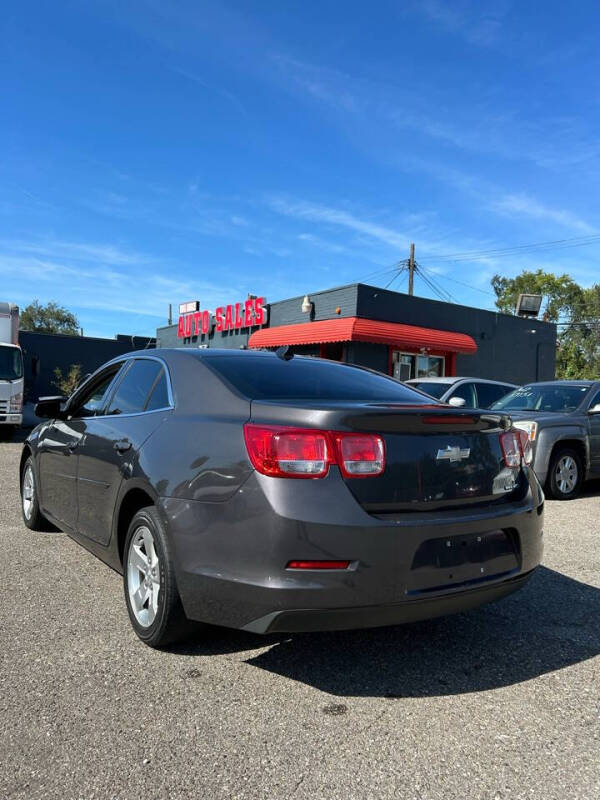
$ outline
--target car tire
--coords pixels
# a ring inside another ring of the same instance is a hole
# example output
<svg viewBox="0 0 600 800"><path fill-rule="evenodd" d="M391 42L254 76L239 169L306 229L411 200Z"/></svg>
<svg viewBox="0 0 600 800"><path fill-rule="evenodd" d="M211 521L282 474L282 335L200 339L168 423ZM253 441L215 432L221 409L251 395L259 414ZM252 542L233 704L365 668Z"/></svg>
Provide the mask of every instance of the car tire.
<svg viewBox="0 0 600 800"><path fill-rule="evenodd" d="M571 448L559 448L552 456L548 475L546 489L551 498L558 500L572 500L579 494L583 480L583 464L579 454Z"/></svg>
<svg viewBox="0 0 600 800"><path fill-rule="evenodd" d="M180 640L190 633L194 626L186 618L177 589L174 566L170 545L162 522L154 507L146 507L137 512L129 527L124 550L123 571L125 599L131 623L138 637L150 647L159 648Z"/></svg>
<svg viewBox="0 0 600 800"><path fill-rule="evenodd" d="M49 523L40 511L38 496L37 480L33 463L33 459L30 455L24 463L21 474L21 508L23 520L27 528L34 531L43 531L48 529Z"/></svg>

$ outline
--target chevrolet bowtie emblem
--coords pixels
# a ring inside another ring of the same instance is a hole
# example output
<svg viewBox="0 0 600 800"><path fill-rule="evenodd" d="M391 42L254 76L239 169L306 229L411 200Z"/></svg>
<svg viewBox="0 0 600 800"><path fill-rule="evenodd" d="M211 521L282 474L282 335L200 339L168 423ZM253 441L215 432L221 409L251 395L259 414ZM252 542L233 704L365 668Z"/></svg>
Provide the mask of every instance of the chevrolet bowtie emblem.
<svg viewBox="0 0 600 800"><path fill-rule="evenodd" d="M470 448L461 448L457 446L448 446L444 449L437 450L436 460L448 460L451 462L459 461L470 457Z"/></svg>

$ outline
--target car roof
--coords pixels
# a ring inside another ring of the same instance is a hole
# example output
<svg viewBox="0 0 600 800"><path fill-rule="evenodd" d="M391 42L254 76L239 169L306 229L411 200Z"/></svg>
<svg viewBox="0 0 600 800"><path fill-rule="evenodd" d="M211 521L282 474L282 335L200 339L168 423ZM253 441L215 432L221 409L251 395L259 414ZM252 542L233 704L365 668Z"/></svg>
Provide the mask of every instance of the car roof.
<svg viewBox="0 0 600 800"><path fill-rule="evenodd" d="M537 382L533 382L523 385L526 386L552 386L550 387L562 386L569 387L592 386L600 381L593 380L561 380Z"/></svg>
<svg viewBox="0 0 600 800"><path fill-rule="evenodd" d="M449 385L462 381L475 381L481 383L499 384L517 387L519 385L508 381L493 380L476 377L448 376L442 376L438 377L430 377L414 378L404 382L409 384L420 383L446 383Z"/></svg>

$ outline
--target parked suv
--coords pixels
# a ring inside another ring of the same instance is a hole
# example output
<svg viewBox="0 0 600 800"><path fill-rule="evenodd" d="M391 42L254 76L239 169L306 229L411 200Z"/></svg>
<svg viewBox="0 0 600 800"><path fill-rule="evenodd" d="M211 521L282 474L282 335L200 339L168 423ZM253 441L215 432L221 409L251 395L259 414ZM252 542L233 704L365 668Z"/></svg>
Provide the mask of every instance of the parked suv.
<svg viewBox="0 0 600 800"><path fill-rule="evenodd" d="M600 476L600 381L553 381L553 382L525 384L494 404L491 409L509 413L515 426L527 432L534 448L534 470L549 496L561 500L572 499L577 495L585 478Z"/></svg>
<svg viewBox="0 0 600 800"><path fill-rule="evenodd" d="M474 408L490 408L492 404L500 399L517 387L515 384L488 380L478 378L458 377L443 377L419 378L406 381L407 385L414 387L441 401L457 407Z"/></svg>

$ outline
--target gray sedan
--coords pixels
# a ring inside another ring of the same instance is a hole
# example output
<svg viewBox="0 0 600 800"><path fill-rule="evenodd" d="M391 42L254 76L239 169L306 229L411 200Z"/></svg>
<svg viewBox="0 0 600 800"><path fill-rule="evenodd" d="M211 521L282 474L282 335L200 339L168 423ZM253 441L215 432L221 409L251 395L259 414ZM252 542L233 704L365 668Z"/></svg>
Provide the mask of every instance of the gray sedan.
<svg viewBox="0 0 600 800"><path fill-rule="evenodd" d="M329 361L271 353L189 349L130 354L108 363L86 381L67 402L51 397L38 403L37 414L47 419L28 436L21 458L22 511L26 526L38 530L49 520L123 575L125 600L134 631L147 645L162 646L186 633L190 619L259 633L322 630L387 625L465 610L509 594L526 583L542 555L543 493L532 471L528 436L511 428L507 415L448 408L380 373Z"/></svg>
<svg viewBox="0 0 600 800"><path fill-rule="evenodd" d="M534 449L534 469L540 481L545 487L548 494L555 499L566 500L576 497L585 479L600 475L600 381L555 381L524 385L494 404L492 409L509 413L516 427L526 432Z"/></svg>

